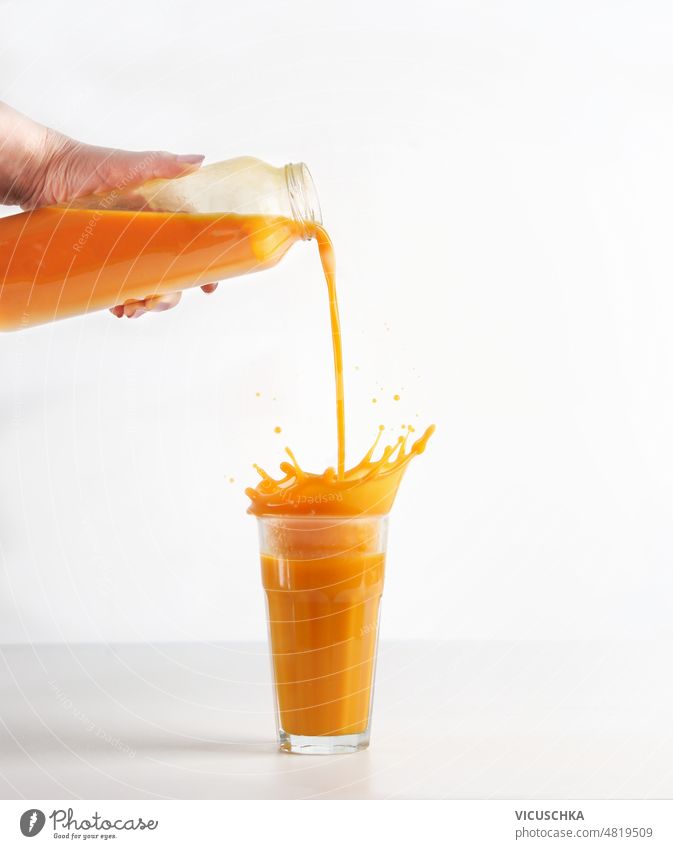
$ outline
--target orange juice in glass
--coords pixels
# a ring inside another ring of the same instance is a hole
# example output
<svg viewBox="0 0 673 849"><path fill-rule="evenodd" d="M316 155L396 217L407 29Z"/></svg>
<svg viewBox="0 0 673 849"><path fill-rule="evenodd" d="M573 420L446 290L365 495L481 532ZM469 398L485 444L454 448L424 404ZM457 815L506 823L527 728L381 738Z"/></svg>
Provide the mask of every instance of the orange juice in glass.
<svg viewBox="0 0 673 849"><path fill-rule="evenodd" d="M281 749L292 752L323 754L355 751L368 747L380 604L384 579L387 517L267 516L259 519L262 578L266 596L276 700L277 726Z"/></svg>

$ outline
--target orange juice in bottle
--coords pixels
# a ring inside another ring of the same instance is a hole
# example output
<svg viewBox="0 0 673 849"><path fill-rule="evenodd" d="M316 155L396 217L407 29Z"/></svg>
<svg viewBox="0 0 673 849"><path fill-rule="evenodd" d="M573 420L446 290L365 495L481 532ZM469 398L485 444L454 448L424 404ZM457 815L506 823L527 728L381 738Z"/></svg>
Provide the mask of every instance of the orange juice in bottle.
<svg viewBox="0 0 673 849"><path fill-rule="evenodd" d="M320 212L313 183L305 164L291 164L278 169L249 156L205 167L180 178L150 181L132 189L79 199L60 206L48 207L0 219L0 330L13 330L102 309L133 300L170 292L260 270L276 264L297 240L312 238L314 225L320 223Z"/></svg>

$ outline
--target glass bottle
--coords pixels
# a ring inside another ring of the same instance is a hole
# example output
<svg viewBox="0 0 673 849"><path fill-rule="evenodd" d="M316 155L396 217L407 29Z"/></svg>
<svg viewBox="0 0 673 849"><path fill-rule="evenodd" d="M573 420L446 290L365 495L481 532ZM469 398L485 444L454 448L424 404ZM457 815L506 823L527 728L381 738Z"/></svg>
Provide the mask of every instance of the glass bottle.
<svg viewBox="0 0 673 849"><path fill-rule="evenodd" d="M320 208L311 175L303 163L276 168L250 156L202 167L180 178L153 180L132 188L123 186L107 194L84 197L59 206L53 206L0 219L0 330L13 330L106 308L275 266L295 241L311 238L321 223Z"/></svg>

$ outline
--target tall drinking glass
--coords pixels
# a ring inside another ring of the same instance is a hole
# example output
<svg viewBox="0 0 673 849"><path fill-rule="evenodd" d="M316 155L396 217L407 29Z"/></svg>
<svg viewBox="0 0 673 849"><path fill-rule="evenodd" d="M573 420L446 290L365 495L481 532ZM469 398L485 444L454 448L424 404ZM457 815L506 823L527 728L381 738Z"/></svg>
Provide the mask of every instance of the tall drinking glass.
<svg viewBox="0 0 673 849"><path fill-rule="evenodd" d="M324 754L352 752L367 748L369 743L380 603L383 587L386 544L387 516L356 517L270 516L259 518L262 577L266 595L275 690L277 727L281 750L295 753Z"/></svg>

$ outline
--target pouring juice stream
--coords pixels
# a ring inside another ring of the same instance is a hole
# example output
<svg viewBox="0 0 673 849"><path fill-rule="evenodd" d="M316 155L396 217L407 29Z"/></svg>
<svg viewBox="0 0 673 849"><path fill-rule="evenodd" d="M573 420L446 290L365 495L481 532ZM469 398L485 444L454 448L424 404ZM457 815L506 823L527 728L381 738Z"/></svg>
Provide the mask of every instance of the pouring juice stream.
<svg viewBox="0 0 673 849"><path fill-rule="evenodd" d="M248 511L259 516L293 514L345 516L384 515L390 511L403 473L411 459L424 451L428 440L434 430L434 426L429 427L421 437L407 447L415 429L408 425L405 435L398 438L395 444L384 448L379 459L373 459L384 428L380 427L376 440L359 463L347 470L345 463L345 417L343 352L336 283L336 261L332 243L325 229L320 225L314 225L307 231L316 238L328 294L335 381L337 435L337 469L328 468L321 474L308 473L302 469L291 449L285 449L291 462L284 461L280 466L282 476L276 479L256 465L261 480L256 487L245 490L252 502Z"/></svg>

